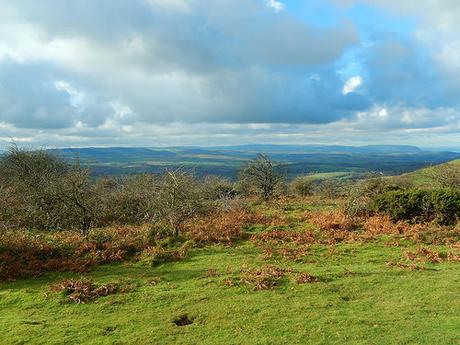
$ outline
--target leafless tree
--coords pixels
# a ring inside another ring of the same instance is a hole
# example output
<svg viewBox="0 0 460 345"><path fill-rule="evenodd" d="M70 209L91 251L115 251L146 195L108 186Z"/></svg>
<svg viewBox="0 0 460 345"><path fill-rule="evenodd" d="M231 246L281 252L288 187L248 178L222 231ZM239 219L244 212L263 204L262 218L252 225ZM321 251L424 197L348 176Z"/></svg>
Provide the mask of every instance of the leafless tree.
<svg viewBox="0 0 460 345"><path fill-rule="evenodd" d="M184 222L190 219L205 210L206 204L202 195L201 187L195 177L191 174L180 169L168 171L160 177L157 185L155 199L155 207L158 219L167 223L171 228L173 235L177 236L181 232Z"/></svg>
<svg viewBox="0 0 460 345"><path fill-rule="evenodd" d="M282 176L275 171L274 164L267 155L262 154L258 154L255 159L247 163L245 167L240 172L239 176L242 181L242 183L253 187L260 196L266 201L270 199L275 193L278 187L282 184L283 180Z"/></svg>

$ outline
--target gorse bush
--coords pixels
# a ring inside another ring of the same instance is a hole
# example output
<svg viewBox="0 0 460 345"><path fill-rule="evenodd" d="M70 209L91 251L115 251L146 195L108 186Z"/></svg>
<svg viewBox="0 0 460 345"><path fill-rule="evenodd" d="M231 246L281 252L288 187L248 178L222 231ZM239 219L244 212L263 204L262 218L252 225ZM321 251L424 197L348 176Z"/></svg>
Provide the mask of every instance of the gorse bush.
<svg viewBox="0 0 460 345"><path fill-rule="evenodd" d="M427 222L434 221L444 225L454 224L460 217L460 192L447 189L443 190L408 190L392 191L381 194L375 197L373 201L373 208L378 212L388 214L394 221L403 220L414 222Z"/></svg>

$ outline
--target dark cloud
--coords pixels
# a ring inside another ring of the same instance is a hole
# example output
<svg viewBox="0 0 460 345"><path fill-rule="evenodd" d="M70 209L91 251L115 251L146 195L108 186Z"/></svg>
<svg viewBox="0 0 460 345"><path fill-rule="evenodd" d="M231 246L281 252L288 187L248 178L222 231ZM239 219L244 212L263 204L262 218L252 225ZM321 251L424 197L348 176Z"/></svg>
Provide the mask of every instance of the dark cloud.
<svg viewBox="0 0 460 345"><path fill-rule="evenodd" d="M264 131L264 136L281 130L276 124L291 124L294 129L302 125L333 126L337 125L352 126L359 130L377 128L388 130L454 126L458 123L458 100L460 67L457 72L444 56L452 57L447 46L438 52L412 32L381 31L362 34L343 11L332 24L316 26L288 11L275 11L262 0L40 0L5 0L0 5L0 12L8 14L0 25L0 125L6 123L20 129L40 129L70 138L100 138L139 137L142 129L158 126L163 127L179 123L193 131L197 124L210 124L209 131L223 124L230 125L246 124L249 132L252 124L270 124ZM344 84L352 77L359 78L360 84L344 92ZM396 1L378 0L381 6L398 7ZM409 12L413 8L405 6L402 11Z"/></svg>

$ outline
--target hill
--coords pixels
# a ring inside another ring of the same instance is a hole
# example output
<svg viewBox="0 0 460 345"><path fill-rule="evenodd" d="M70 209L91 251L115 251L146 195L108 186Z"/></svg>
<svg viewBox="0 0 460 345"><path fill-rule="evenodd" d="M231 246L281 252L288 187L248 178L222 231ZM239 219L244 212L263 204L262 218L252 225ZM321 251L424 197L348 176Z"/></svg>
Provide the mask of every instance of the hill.
<svg viewBox="0 0 460 345"><path fill-rule="evenodd" d="M437 185L437 180L436 182L432 176L431 177L433 170L437 168L435 167L449 165L455 167L458 171L460 176L460 159L449 161L449 162L427 167L408 173L403 174L395 178L399 179L403 179L409 181L414 184L415 187L424 188L431 188Z"/></svg>
<svg viewBox="0 0 460 345"><path fill-rule="evenodd" d="M71 159L77 158L90 167L95 175L118 175L148 172L158 173L168 168L176 168L180 166L194 170L199 176L210 175L220 175L234 178L237 172L243 164L260 152L268 154L278 165L278 170L290 178L298 174L327 173L341 173L342 175L353 176L373 171L377 171L387 175L397 175L419 169L430 165L437 164L460 158L460 153L445 151L425 151L413 146L382 145L356 147L350 146L334 146L312 145L297 146L293 145L246 145L242 146L210 147L130 148L117 147L105 148L72 148L58 149L52 151Z"/></svg>

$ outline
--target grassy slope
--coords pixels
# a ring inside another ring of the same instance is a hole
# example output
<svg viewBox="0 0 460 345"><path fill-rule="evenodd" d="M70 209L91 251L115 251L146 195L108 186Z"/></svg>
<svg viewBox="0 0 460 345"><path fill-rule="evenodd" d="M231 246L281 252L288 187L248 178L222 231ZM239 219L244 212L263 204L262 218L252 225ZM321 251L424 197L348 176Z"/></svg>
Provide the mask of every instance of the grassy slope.
<svg viewBox="0 0 460 345"><path fill-rule="evenodd" d="M226 287L223 283L224 278L234 277L242 265L258 266L273 262L261 259L260 251L249 242L230 248L216 246L195 250L187 260L151 268L134 263L100 266L88 275L100 283L124 280L138 285L132 292L105 297L85 305L63 304L60 295L49 291L49 285L66 277L79 277L79 275L62 273L0 285L0 323L2 327L1 344L260 344L459 344L460 334L459 298L460 268L458 264L450 263L437 264L424 271L410 271L385 267L385 261L401 255L401 248L389 247L381 242L339 245L333 254L323 247L314 247L303 263L280 261L278 265L312 273L320 277L322 282L298 285L288 279L279 287L266 291L253 291L243 286ZM195 320L191 326L178 327L170 321L185 312ZM206 273L212 267L219 273L214 277L207 277ZM154 283L160 277L160 283Z"/></svg>
<svg viewBox="0 0 460 345"><path fill-rule="evenodd" d="M413 182L416 187L429 187L433 186L433 182L429 176L429 171L433 168L430 167L417 170L413 172L401 175L400 177L407 179ZM459 168L460 170L460 159L458 160L451 161L448 163L443 163L446 164L451 164Z"/></svg>

